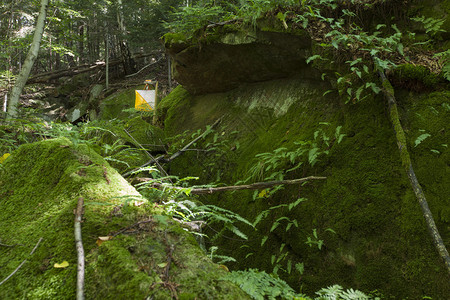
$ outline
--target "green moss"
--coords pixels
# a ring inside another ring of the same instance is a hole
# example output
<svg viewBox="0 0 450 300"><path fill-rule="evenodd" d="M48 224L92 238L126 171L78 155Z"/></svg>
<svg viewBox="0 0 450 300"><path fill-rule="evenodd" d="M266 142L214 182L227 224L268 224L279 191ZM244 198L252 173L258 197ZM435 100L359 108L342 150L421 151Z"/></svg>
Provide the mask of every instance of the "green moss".
<svg viewBox="0 0 450 300"><path fill-rule="evenodd" d="M167 33L161 38L163 41L164 45L166 49L171 49L168 51L172 54L178 53L188 47L188 40L186 36L182 33Z"/></svg>
<svg viewBox="0 0 450 300"><path fill-rule="evenodd" d="M186 36L182 33L167 33L161 38L163 38L165 43L168 44L184 42L186 41Z"/></svg>
<svg viewBox="0 0 450 300"><path fill-rule="evenodd" d="M161 151L164 149L165 137L163 130L160 128L152 125L147 122L140 117L135 117L126 122L125 128L132 137L132 138L122 130L116 133L125 140L133 144L137 147L144 145L146 149L156 151Z"/></svg>
<svg viewBox="0 0 450 300"><path fill-rule="evenodd" d="M405 171L408 171L411 165L411 162L408 150L407 145L405 134L401 124L396 104L390 107L390 118L395 132L398 145L400 151L401 161ZM392 86L388 85L390 86L392 91L394 91L393 90Z"/></svg>
<svg viewBox="0 0 450 300"><path fill-rule="evenodd" d="M124 112L123 110L134 108L135 100L135 89L127 89L120 92L115 93L108 97L102 100L100 104L100 113L99 118L103 120L110 120L118 118L121 119L125 119L129 117L132 113ZM144 87L137 87L136 89L142 88Z"/></svg>
<svg viewBox="0 0 450 300"><path fill-rule="evenodd" d="M177 86L168 96L161 100L159 104L157 109L158 117L164 120L164 125L166 133L170 134L174 134L179 127L174 127L175 125L179 125L184 123L183 121L190 117L186 114L179 113L186 109L189 104L189 93L181 86ZM178 118L182 118L181 120Z"/></svg>
<svg viewBox="0 0 450 300"><path fill-rule="evenodd" d="M289 253L286 259L306 264L300 283L304 292L311 292L335 283L368 291L376 289L388 296L417 298L426 295L440 298L449 293L448 275L429 238L419 205L415 199L402 164L402 157L399 153L395 133L387 115L385 102L380 96L367 99L355 105L343 105L339 99L321 96L329 87L325 84L293 78L242 86L227 93L198 96L177 93L171 108L173 114L166 121L168 134L173 135L189 130L204 129L221 112L223 118L216 135L212 135L196 148L215 141L215 151L204 154L186 153L170 165L172 173L181 176L201 176L201 183L217 181L230 185L249 176L248 171L258 160L255 155L282 147L292 150L296 147L295 142L311 139L320 122L330 122L334 126L343 125L342 131L346 136L341 144L332 144L329 157L323 157L313 168L307 165L288 176L293 179L310 175L327 176L327 181L314 183L299 187L287 187L270 198L253 200L251 192L239 192L203 197L201 201L230 209L251 220L260 212L272 206L293 201L299 197L307 197L307 201L291 211L285 210L273 214L259 226L257 233L243 229L251 238L246 242L233 241L227 238L219 239L220 254L234 256L239 264L228 264L229 268L257 268L270 272L273 268L270 256L279 254L280 245L285 243ZM446 221L448 202L448 151L441 146L439 157L428 149L426 153L416 153L421 146L426 146L430 138L416 148L412 147L419 132L413 136L411 130L418 126L439 137L435 145L444 144L448 136L445 123L448 119L448 92L422 95L396 93L399 106L398 115L406 132L401 141L410 148L412 162L418 171L433 212L438 217L444 240L450 239ZM273 221L282 216L298 220L299 228L286 232L282 225L270 234ZM304 243L316 228L320 238L324 240L325 248L321 251ZM298 273L279 273L295 288L299 288ZM268 242L261 248L261 237L269 235ZM327 233L326 228L332 228L337 234Z"/></svg>
<svg viewBox="0 0 450 300"><path fill-rule="evenodd" d="M84 220L82 224L83 243L86 256L87 275L85 280L87 297L106 299L136 299L150 297L167 300L172 294L163 281L170 282L181 293L195 294L202 298L206 294L215 299L242 299L246 296L233 285L219 280L222 275L218 267L207 259L189 235L175 224L170 225L169 218L160 216L161 210L147 204L135 208L133 200L145 200L113 169L94 151L82 144L75 146L66 139L56 139L20 146L4 163L0 171L0 203L2 207L0 214L2 244L17 245L13 247L1 247L0 264L0 278L6 278L25 259L29 260L22 269L3 284L0 293L1 299L75 299L77 256L75 249L73 231L74 221L73 211L80 196L85 200ZM131 236L126 232L98 246L96 242L99 236L108 236L139 221L151 220L137 228L137 232ZM173 259L169 278L164 277L165 271L160 265L167 261L171 246ZM28 255L41 236L43 240L33 255ZM62 269L52 266L67 260L70 266ZM157 221L164 218L165 222Z"/></svg>
<svg viewBox="0 0 450 300"><path fill-rule="evenodd" d="M426 67L422 66L417 66L410 64L404 64L398 66L394 71L395 76L398 76L400 80L416 80L421 82L427 87L431 88L442 81L442 77L437 74L431 73Z"/></svg>
<svg viewBox="0 0 450 300"><path fill-rule="evenodd" d="M409 105L410 109L404 113L405 124L408 130L407 141L408 142L414 169L417 177L423 188L435 219L444 222L449 222L448 213L448 208L450 204L445 194L450 192L450 180L447 175L450 162L450 152L447 145L450 138L450 134L447 129L447 121L450 117L450 91L444 91L421 95L408 95L404 98ZM416 138L424 133L429 133L430 137L415 147ZM450 237L450 233L444 230L441 234L446 241Z"/></svg>

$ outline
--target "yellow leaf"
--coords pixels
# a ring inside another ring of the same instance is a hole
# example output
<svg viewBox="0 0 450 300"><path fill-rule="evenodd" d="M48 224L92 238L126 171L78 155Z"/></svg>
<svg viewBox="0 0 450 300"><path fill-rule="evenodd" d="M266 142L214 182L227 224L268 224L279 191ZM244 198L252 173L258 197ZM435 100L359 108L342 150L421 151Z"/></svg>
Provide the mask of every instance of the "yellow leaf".
<svg viewBox="0 0 450 300"><path fill-rule="evenodd" d="M60 264L56 263L54 264L54 268L65 268L69 266L69 263L66 261L64 261Z"/></svg>
<svg viewBox="0 0 450 300"><path fill-rule="evenodd" d="M0 158L0 163L3 163L10 155L10 153L6 153L1 157Z"/></svg>
<svg viewBox="0 0 450 300"><path fill-rule="evenodd" d="M268 194L268 193L267 189L265 189L261 191L258 195L259 198L262 198L267 196Z"/></svg>
<svg viewBox="0 0 450 300"><path fill-rule="evenodd" d="M229 269L224 265L219 265L219 268L221 268L228 272L229 272Z"/></svg>
<svg viewBox="0 0 450 300"><path fill-rule="evenodd" d="M96 242L97 245L99 246L104 242L112 239L114 237L110 236L107 236L103 237L98 237L97 241Z"/></svg>
<svg viewBox="0 0 450 300"><path fill-rule="evenodd" d="M158 267L163 268L165 268L167 266L167 262L162 263L158 264Z"/></svg>

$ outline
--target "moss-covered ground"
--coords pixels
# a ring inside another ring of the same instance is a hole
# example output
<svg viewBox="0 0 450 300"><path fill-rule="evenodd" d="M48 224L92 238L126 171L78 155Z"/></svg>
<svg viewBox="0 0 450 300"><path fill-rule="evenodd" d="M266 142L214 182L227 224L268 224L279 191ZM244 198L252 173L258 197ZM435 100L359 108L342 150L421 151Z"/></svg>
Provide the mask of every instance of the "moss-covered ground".
<svg viewBox="0 0 450 300"><path fill-rule="evenodd" d="M340 144L332 140L328 148L329 156L323 155L313 167L305 163L303 167L288 174L286 178L297 178L310 175L327 176L326 182L313 182L303 186L286 187L272 196L254 199L253 192L236 192L201 197L201 201L231 209L251 221L262 211L283 203L291 203L300 197L309 199L291 210L286 208L274 210L257 228L257 233L247 229L249 241L237 239L228 234L218 240L221 254L233 256L239 263L227 265L231 268L258 268L271 273L278 259L287 253L286 258L280 258L278 274L295 288L309 293L335 283L388 297L415 299L430 295L434 299L445 299L450 293L449 276L429 237L421 211L402 166L400 156L387 112L387 105L381 96L355 104L344 104L335 93L322 98L322 93L329 88L326 84L301 78L291 78L244 85L227 93L191 96L180 86L162 102L164 126L169 137L188 131L183 142L174 142L173 149L179 149L189 140L190 134L211 124L218 118L222 118L219 128L202 144L197 144L196 149L216 144L212 152L188 152L171 163L170 170L176 176L199 176L202 183L215 182L231 184L249 177L249 171L258 161L255 155L284 147L291 151L297 148L296 142L312 140L315 131L322 126L332 138L335 126L343 126L341 131L346 135ZM404 90L397 93L401 117L406 132L414 167L448 249L450 245L448 189L450 185L448 147L449 96L447 91L418 94ZM276 229L271 230L274 223L281 216L297 221L298 226L287 230L287 219L282 220ZM432 136L414 148L416 138L425 131ZM292 267L297 263L304 263L304 270L301 274ZM314 243L306 243L309 239L315 241L323 240L323 244L320 248ZM264 236L269 237L262 247L261 242ZM329 126L323 126L318 122L329 122ZM281 165L287 169L293 166Z"/></svg>
<svg viewBox="0 0 450 300"><path fill-rule="evenodd" d="M83 144L73 145L68 139L56 139L23 145L4 161L0 170L0 266L0 277L2 281L16 269L22 261L28 260L20 269L0 286L0 299L75 299L77 258L74 240L74 211L79 197L84 197L85 207L82 231L86 262L85 290L87 299L169 299L176 296L180 299L241 299L247 297L237 287L220 279L226 272L210 261L197 246L194 238L175 223L158 208L144 199L97 153ZM98 238L111 236L123 230L110 240L97 244ZM29 254L40 238L44 238L34 253ZM68 266L62 269L54 266L67 260ZM140 205L135 207L136 199Z"/></svg>

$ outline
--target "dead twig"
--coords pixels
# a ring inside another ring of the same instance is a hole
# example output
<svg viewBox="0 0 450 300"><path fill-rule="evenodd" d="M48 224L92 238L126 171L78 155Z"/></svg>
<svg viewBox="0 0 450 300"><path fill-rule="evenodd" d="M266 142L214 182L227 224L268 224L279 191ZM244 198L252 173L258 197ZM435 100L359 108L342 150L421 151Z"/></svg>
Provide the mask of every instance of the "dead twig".
<svg viewBox="0 0 450 300"><path fill-rule="evenodd" d="M158 168L162 168L160 164L165 163L167 163L173 160L178 157L185 152L190 150L189 148L196 142L201 139L208 135L211 131L207 130L205 132L197 137L186 145L180 150L173 154L170 158L166 159L163 155L156 158L151 157L153 159L149 161L142 165L137 169L127 172L121 176L126 177L137 171L140 168L142 168L152 164L157 164ZM218 125L222 119L223 118L219 118L211 125L211 129L212 129ZM146 153L151 156L148 152Z"/></svg>
<svg viewBox="0 0 450 300"><path fill-rule="evenodd" d="M84 211L83 207L84 203L84 198L80 197L78 200L77 207L75 213L74 229L75 241L78 259L77 270L77 283L76 300L84 300L84 288L85 266L85 258L83 245L82 241L81 226L82 218Z"/></svg>
<svg viewBox="0 0 450 300"><path fill-rule="evenodd" d="M20 245L20 244L9 245L0 243L0 246L3 247L14 247Z"/></svg>
<svg viewBox="0 0 450 300"><path fill-rule="evenodd" d="M126 75L125 78L129 78L137 75L141 72L148 67L149 67L158 63L162 60L162 57L160 58L156 61L149 64L145 66L135 73L134 74Z"/></svg>
<svg viewBox="0 0 450 300"><path fill-rule="evenodd" d="M259 182L247 185L240 185L219 187L203 188L194 188L190 190L190 194L209 194L217 192L229 191L244 190L252 190L269 188L274 186L286 184L290 185L302 183L311 180L325 180L327 177L320 177L311 176L303 178L290 180L273 181L265 182ZM186 188L176 187L172 186L168 186L158 182L151 183L151 187L158 189L164 189L166 188L178 190L186 190ZM137 178L138 181L145 182L155 180L150 178Z"/></svg>
<svg viewBox="0 0 450 300"><path fill-rule="evenodd" d="M142 149L143 149L146 154L150 157L152 162L153 160L156 164L160 172L168 176L167 172L164 169L147 150L124 128L125 129L123 129L128 136ZM137 170L133 170L124 174L123 177L125 177L131 174ZM141 168L146 166L149 164L146 164L140 167Z"/></svg>
<svg viewBox="0 0 450 300"><path fill-rule="evenodd" d="M13 272L2 281L0 282L0 286L1 285L14 275L27 261L27 259L25 259ZM43 239L42 236L38 241L37 243L30 253L29 256L33 255L35 251Z"/></svg>
<svg viewBox="0 0 450 300"><path fill-rule="evenodd" d="M164 163L170 162L171 161L178 157L185 152L195 143L199 140L207 136L210 132L211 131L207 130L202 134L200 135L182 148L182 149L173 154L169 159L164 159L163 162ZM211 129L215 128L220 122L222 119L223 118L219 118L211 125Z"/></svg>
<svg viewBox="0 0 450 300"><path fill-rule="evenodd" d="M111 236L114 237L128 230L141 224L149 223L153 222L153 219L147 219L149 220L140 221L134 224L120 230Z"/></svg>

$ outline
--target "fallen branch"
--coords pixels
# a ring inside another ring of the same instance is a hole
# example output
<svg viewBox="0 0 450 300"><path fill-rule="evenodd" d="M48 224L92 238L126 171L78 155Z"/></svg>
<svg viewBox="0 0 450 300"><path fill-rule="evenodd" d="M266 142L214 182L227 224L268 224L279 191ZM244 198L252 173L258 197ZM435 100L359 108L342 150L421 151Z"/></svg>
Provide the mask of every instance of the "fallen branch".
<svg viewBox="0 0 450 300"><path fill-rule="evenodd" d="M218 26L222 26L233 23L239 23L243 21L243 19L233 19L231 20L225 21L217 23L210 21L208 22L211 23L207 25L206 28L212 28Z"/></svg>
<svg viewBox="0 0 450 300"><path fill-rule="evenodd" d="M173 154L169 159L162 159L162 163L167 163L173 160L178 157L185 152L195 143L199 140L207 136L211 131L207 130L202 134L200 135L182 148L182 149ZM211 125L211 129L215 128L220 122L222 118L219 118Z"/></svg>
<svg viewBox="0 0 450 300"><path fill-rule="evenodd" d="M386 77L384 73L380 71L379 74L381 78L384 94L389 106L389 113L392 125L396 135L397 143L400 153L401 160L417 199L418 200L430 234L433 240L433 242L439 254L443 260L450 274L450 257L445 245L437 228L433 217L428 205L426 198L415 174L412 165L406 142L406 137L400 122L396 101L394 94L394 90L388 79Z"/></svg>
<svg viewBox="0 0 450 300"><path fill-rule="evenodd" d="M183 147L183 148L175 153L167 159L162 155L151 160L142 165L138 168L122 174L123 177L127 177L141 168L143 168L152 164L156 164L159 168L163 168L159 164L167 163L173 160L178 157L185 152L190 150L189 148L196 142L201 139L205 137L211 132L210 130L206 130L203 134L200 135L196 138ZM218 118L211 126L211 129L215 128L220 122L222 118ZM145 152L150 156L151 156L147 151ZM127 131L127 133L131 138L131 136Z"/></svg>
<svg viewBox="0 0 450 300"><path fill-rule="evenodd" d="M85 263L85 258L83 245L82 241L81 226L83 212L84 198L80 197L78 200L77 207L75 213L74 229L75 241L78 259L77 270L77 283L76 300L84 300L84 285Z"/></svg>
<svg viewBox="0 0 450 300"><path fill-rule="evenodd" d="M0 247L14 247L18 245L20 244L9 245L1 243L0 242Z"/></svg>
<svg viewBox="0 0 450 300"><path fill-rule="evenodd" d="M194 188L190 190L190 194L209 194L217 192L229 191L244 190L253 190L269 188L274 186L287 184L289 185L302 183L311 180L325 180L327 177L321 177L309 176L309 177L297 179L289 180L274 181L264 182L259 182L247 185L240 185L219 187L203 188ZM151 183L151 187L158 189L168 189L183 190L187 190L186 188L170 186L168 186L158 182L153 182L155 183ZM137 180L143 182L147 182L155 179L150 178L137 178Z"/></svg>
<svg viewBox="0 0 450 300"><path fill-rule="evenodd" d="M128 131L124 128L125 133L148 155L152 162L155 162L160 172L168 176L167 172L164 169L156 159L139 143ZM133 170L128 172L121 176L125 177L137 170ZM139 168L141 168L146 166L150 164L144 164L144 165Z"/></svg>
<svg viewBox="0 0 450 300"><path fill-rule="evenodd" d="M103 61L99 61L92 64L86 64L65 69L62 69L33 75L33 77L29 78L27 82L28 84L33 83L45 83L51 80L56 79L61 77L78 75L83 73L105 68L107 63ZM142 58L155 55L160 52L154 52L138 54L132 57L136 59L138 58ZM109 60L109 67L113 66L118 65L123 63L122 59L118 58Z"/></svg>
<svg viewBox="0 0 450 300"><path fill-rule="evenodd" d="M137 75L141 72L148 67L149 67L158 63L162 60L162 57L160 58L156 61L149 64L145 66L135 73L128 75L125 76L125 78L129 78Z"/></svg>
<svg viewBox="0 0 450 300"><path fill-rule="evenodd" d="M14 275L27 261L27 259L25 259L13 272L2 281L0 282L0 286L1 285ZM33 255L35 251L43 239L42 236L38 241L37 243L30 253L29 256Z"/></svg>

